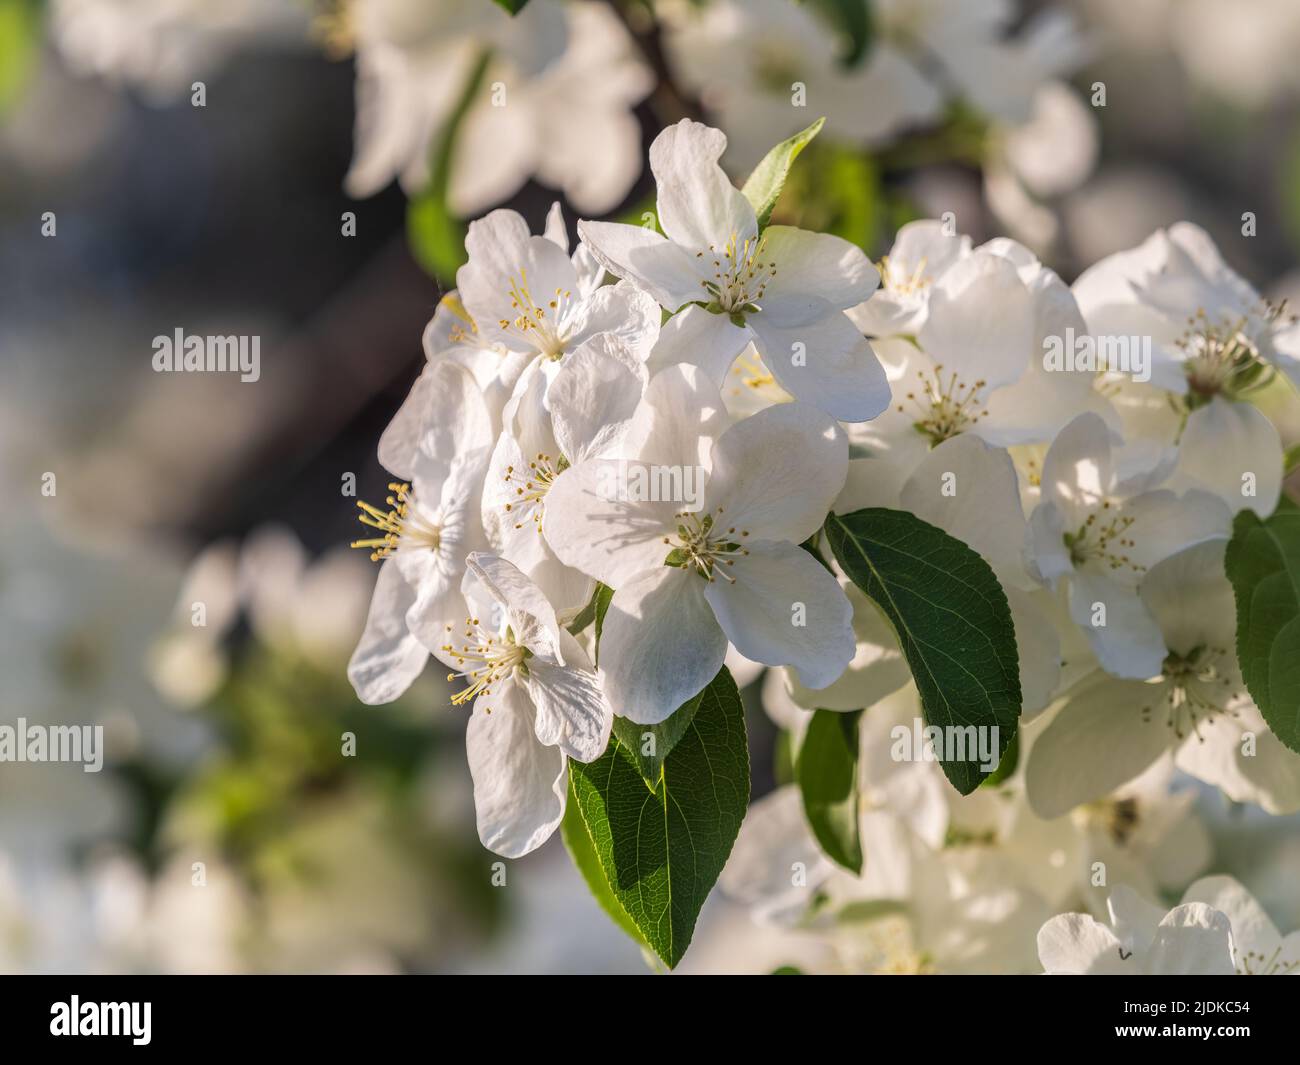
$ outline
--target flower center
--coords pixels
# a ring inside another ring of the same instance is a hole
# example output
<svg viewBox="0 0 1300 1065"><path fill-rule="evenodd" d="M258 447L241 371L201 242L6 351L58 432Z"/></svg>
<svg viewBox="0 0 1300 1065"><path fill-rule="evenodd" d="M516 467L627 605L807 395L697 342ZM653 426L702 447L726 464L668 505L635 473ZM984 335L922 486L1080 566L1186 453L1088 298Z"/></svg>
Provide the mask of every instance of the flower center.
<svg viewBox="0 0 1300 1065"><path fill-rule="evenodd" d="M745 556L751 552L739 542L750 536L749 530L739 530L733 526L721 532L715 532L715 514L702 514L683 510L676 515L679 522L675 537L664 537L663 542L671 547L664 564L685 568L693 567L700 576L711 582L719 575L733 584L735 579L717 567L734 565L734 556ZM720 518L724 509L718 506L715 513Z"/></svg>
<svg viewBox="0 0 1300 1065"><path fill-rule="evenodd" d="M1166 724L1180 740L1189 735L1196 735L1199 741L1205 742L1198 729L1202 722L1209 724L1220 714L1236 715L1229 705L1239 693L1234 689L1232 677L1222 668L1222 663L1229 661L1226 648L1199 646L1184 655L1171 652L1165 659L1162 670ZM1144 723L1150 721L1155 706L1147 704L1141 711Z"/></svg>
<svg viewBox="0 0 1300 1065"><path fill-rule="evenodd" d="M507 294L517 315L512 319L502 318L499 322L501 328L507 331L514 329L548 358L557 360L563 355L567 338L563 331L562 323L572 303L570 291L558 287L545 307L540 306L530 293L525 270L521 270L518 281L513 280Z"/></svg>
<svg viewBox="0 0 1300 1065"><path fill-rule="evenodd" d="M1259 951L1236 952L1236 975L1275 975L1294 974L1300 967L1300 959L1289 959L1282 956L1283 947L1279 945L1270 955L1266 956Z"/></svg>
<svg viewBox="0 0 1300 1065"><path fill-rule="evenodd" d="M478 329L477 324L459 299L455 294L448 294L442 298L441 303L451 311L459 321L450 328L449 339L452 344L465 344L479 346Z"/></svg>
<svg viewBox="0 0 1300 1065"><path fill-rule="evenodd" d="M456 647L452 625L446 627L448 641L441 649L452 657L460 668L460 672L449 672L446 679L450 682L462 677L468 686L451 697L452 704L458 706L472 701L479 696L491 696L494 685L509 677L516 668L527 669L524 664L532 652L516 642L509 627L500 638L483 629L478 618L466 618L461 644ZM492 709L485 707L485 712L490 713Z"/></svg>
<svg viewBox="0 0 1300 1065"><path fill-rule="evenodd" d="M381 532L382 536L352 541L351 548L371 548L371 561L377 561L387 558L399 549L426 549L437 551L441 544L443 528L424 517L414 505L414 494L408 484L395 482L388 485L391 494L386 499L387 511L366 502L358 501L357 505L361 512L359 519L361 523Z"/></svg>
<svg viewBox="0 0 1300 1065"><path fill-rule="evenodd" d="M503 479L514 488L515 496L503 506L506 512L517 518L515 528L520 529L531 519L540 535L545 506L544 499L557 476L568 468L569 463L562 455L555 459L544 453L539 453L529 462L527 470L519 470L513 465L507 467Z"/></svg>
<svg viewBox="0 0 1300 1065"><path fill-rule="evenodd" d="M713 279L700 282L711 297L708 309L715 313L726 313L734 318L758 311L768 282L776 277L776 263L771 261L764 262L761 257L765 248L765 238L748 237L738 245L738 237L734 232L727 243L721 250L710 244L708 252L697 252L697 258L703 258L708 254L712 254Z"/></svg>
<svg viewBox="0 0 1300 1065"><path fill-rule="evenodd" d="M1101 800L1083 807L1082 816L1084 822L1096 826L1106 833L1117 846L1124 846L1131 839L1141 821L1141 813L1138 802L1134 797Z"/></svg>
<svg viewBox="0 0 1300 1065"><path fill-rule="evenodd" d="M740 377L742 386L755 391L775 385L775 377L770 373L757 356L751 356L746 352L737 357L731 371Z"/></svg>
<svg viewBox="0 0 1300 1065"><path fill-rule="evenodd" d="M1063 540L1075 567L1080 567L1094 560L1110 570L1129 569L1136 573L1145 572L1145 567L1133 562L1127 552L1135 546L1135 541L1126 535L1135 519L1115 513L1111 501L1106 500L1088 516L1076 532L1064 532Z"/></svg>
<svg viewBox="0 0 1300 1065"><path fill-rule="evenodd" d="M1190 390L1189 405L1195 408L1219 393L1237 394L1249 387L1265 384L1271 377L1271 369L1262 357L1255 336L1268 331L1286 315L1286 302L1273 303L1262 300L1257 311L1234 319L1224 318L1215 323L1201 307L1189 318L1185 330L1174 343L1184 354L1184 368Z"/></svg>
<svg viewBox="0 0 1300 1065"><path fill-rule="evenodd" d="M932 280L926 273L927 259L922 257L910 275L900 273L886 254L880 261L880 273L887 291L898 296L912 296L923 292L930 287Z"/></svg>
<svg viewBox="0 0 1300 1065"><path fill-rule="evenodd" d="M917 371L921 391L909 391L905 397L918 414L913 426L936 445L969 429L988 414L980 394L987 384L983 378L967 384L954 372L945 376L942 365L936 365L933 374L921 369ZM897 408L900 413L906 413L905 404L900 403Z"/></svg>

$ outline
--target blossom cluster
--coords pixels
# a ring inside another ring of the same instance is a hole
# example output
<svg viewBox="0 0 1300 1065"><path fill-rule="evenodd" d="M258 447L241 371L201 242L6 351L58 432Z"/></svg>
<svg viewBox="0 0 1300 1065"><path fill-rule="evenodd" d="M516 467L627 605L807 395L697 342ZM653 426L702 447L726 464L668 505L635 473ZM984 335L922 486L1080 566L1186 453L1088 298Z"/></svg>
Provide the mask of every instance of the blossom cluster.
<svg viewBox="0 0 1300 1065"><path fill-rule="evenodd" d="M498 210L469 225L466 262L423 336L428 365L380 441L379 457L394 478L384 505L362 504L363 546L381 565L366 630L349 669L359 697L372 704L397 698L434 657L465 683L452 702L472 705L466 738L481 840L496 853L517 858L545 842L564 818L569 760L588 764L605 754L616 716L646 728L663 724L729 664L743 681L767 666L766 706L798 742L814 711L861 711L863 874L851 875L822 854L791 786L753 808L722 883L763 913L786 921L819 906L892 898L933 942L884 953L924 964L980 965L1000 937L1033 950L1033 927L1078 901L1103 914L1107 880L1088 879L1098 862L1147 895L1191 881L1205 859L1174 769L1274 814L1300 810L1300 757L1271 732L1242 681L1224 552L1240 512L1266 518L1284 503L1280 434L1254 400L1300 381L1300 333L1292 316L1231 270L1203 230L1180 224L1090 268L1071 287L1014 240L975 245L944 221L908 223L878 266L847 240L777 224L719 166L728 141L720 131L686 119L660 133L649 153L658 195L654 226L579 220L575 247L557 204L538 235L514 211ZM898 633L871 599L817 549L826 518L870 508L905 511L979 552L1003 589L1016 633L1021 699L1018 769L992 788L957 796L932 758L899 755L892 731L923 716Z"/></svg>

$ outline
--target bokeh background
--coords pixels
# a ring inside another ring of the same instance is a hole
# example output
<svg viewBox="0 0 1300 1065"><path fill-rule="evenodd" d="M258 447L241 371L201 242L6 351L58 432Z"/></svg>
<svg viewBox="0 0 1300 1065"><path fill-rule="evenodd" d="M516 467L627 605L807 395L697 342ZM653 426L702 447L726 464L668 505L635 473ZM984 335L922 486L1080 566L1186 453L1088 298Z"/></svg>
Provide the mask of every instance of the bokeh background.
<svg viewBox="0 0 1300 1065"><path fill-rule="evenodd" d="M654 204L643 152L662 126L687 113L720 121L733 135L738 175L755 128L771 143L816 116L798 112L789 130L746 108L791 60L686 4L584 4L612 16L588 60L594 81L546 87L529 121L544 131L531 163L501 156L522 135L510 128L417 145L433 172L360 181L352 161L369 130L357 123L359 79L381 69L349 4L264 0L217 5L181 0L0 0L0 614L0 722L102 723L109 747L106 769L0 763L0 971L649 972L646 962L590 899L558 840L507 868L477 843L459 712L434 667L399 704L362 707L343 672L367 607L375 567L346 543L357 534L348 474L362 499L382 497L387 478L374 457L378 437L424 365L421 333L453 279L463 222L505 203L539 229L554 199L575 217L637 218ZM903 221L952 211L973 240L1015 235L1071 280L1081 268L1181 218L1206 227L1236 269L1269 295L1300 295L1300 7L1291 0L1126 0L1009 4L997 36L1007 40L1068 22L1068 46L1053 38L1017 121L953 94L934 112L860 130L858 119L890 105L886 93L836 72L853 27L782 0L754 4L753 19L784 41L782 5L822 36L806 46L809 85L830 79L838 114L801 161L779 211L787 221L842 233L880 258ZM768 971L800 949L717 896L707 906L684 970ZM1300 832L1293 818L1269 818L1257 832L1236 824L1222 845L1243 851L1242 876L1288 928L1300 925L1300 903L1286 881L1300 866ZM152 337L174 332L260 335L262 378L152 372ZM747 688L755 798L777 781L776 731L760 708L760 678ZM876 3L874 43L904 41L925 0ZM441 45L470 37L451 19L428 30L432 72L442 77L456 65ZM620 123L586 123L578 104L597 85L616 93ZM596 191L543 164L550 151L611 174ZM1300 418L1284 405L1274 412L1290 445L1300 438ZM514 190L505 189L493 167L517 168ZM1256 235L1241 239L1242 213L1256 215ZM206 106L192 105L192 82L203 81ZM356 757L341 756L343 734L355 735Z"/></svg>

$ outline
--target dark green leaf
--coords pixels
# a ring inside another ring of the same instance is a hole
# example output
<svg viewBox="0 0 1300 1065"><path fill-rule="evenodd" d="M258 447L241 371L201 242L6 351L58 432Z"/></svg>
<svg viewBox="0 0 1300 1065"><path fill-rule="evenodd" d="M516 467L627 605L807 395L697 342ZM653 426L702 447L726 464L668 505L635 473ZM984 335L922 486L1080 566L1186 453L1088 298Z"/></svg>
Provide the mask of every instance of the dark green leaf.
<svg viewBox="0 0 1300 1065"><path fill-rule="evenodd" d="M615 896L601 866L590 835L583 820L574 793L572 775L569 784L569 793L565 813L560 827L562 838L575 864L599 904L617 925L639 945L645 946L644 940L633 922Z"/></svg>
<svg viewBox="0 0 1300 1065"><path fill-rule="evenodd" d="M1226 572L1234 590L1237 613L1237 654L1246 687L1273 732L1291 749L1300 752L1300 510L1285 508L1263 521L1249 509L1238 514L1225 557Z"/></svg>
<svg viewBox="0 0 1300 1065"><path fill-rule="evenodd" d="M621 717L614 717L613 731L620 744L632 755L647 786L652 790L658 785L664 760L685 734L691 723L703 697L703 691L682 706L663 722L656 725L640 725Z"/></svg>
<svg viewBox="0 0 1300 1065"><path fill-rule="evenodd" d="M686 732L664 761L657 787L649 790L632 753L615 736L604 755L592 764L570 763L571 780L577 805L612 893L653 951L671 968L679 962L689 944L699 912L731 852L749 801L749 766L743 709L737 688L725 667L704 691Z"/></svg>
<svg viewBox="0 0 1300 1065"><path fill-rule="evenodd" d="M512 16L517 15L527 4L529 0L493 0L497 5L506 11Z"/></svg>
<svg viewBox="0 0 1300 1065"><path fill-rule="evenodd" d="M819 709L814 712L798 755L796 774L807 818L814 835L826 854L833 860L856 874L861 873L863 858L860 830L858 766L860 710L848 713Z"/></svg>
<svg viewBox="0 0 1300 1065"><path fill-rule="evenodd" d="M999 786L1013 775L1018 765L1019 755L1019 737L1017 731L1002 756L997 768L982 782L981 787L992 788Z"/></svg>
<svg viewBox="0 0 1300 1065"><path fill-rule="evenodd" d="M824 124L825 118L819 118L810 126L772 148L758 165L743 186L742 191L754 209L760 230L767 226L776 203L779 198L794 160L819 132Z"/></svg>
<svg viewBox="0 0 1300 1065"><path fill-rule="evenodd" d="M831 514L825 527L832 551L849 578L881 608L893 626L920 693L926 724L945 728L997 729L997 749L1001 757L1016 733L1021 704L1018 659L1013 622L1006 596L988 563L960 540L908 513L872 507L843 516ZM991 771L982 768L978 755L971 752L968 732L964 759L940 757L945 774L961 794L970 794Z"/></svg>

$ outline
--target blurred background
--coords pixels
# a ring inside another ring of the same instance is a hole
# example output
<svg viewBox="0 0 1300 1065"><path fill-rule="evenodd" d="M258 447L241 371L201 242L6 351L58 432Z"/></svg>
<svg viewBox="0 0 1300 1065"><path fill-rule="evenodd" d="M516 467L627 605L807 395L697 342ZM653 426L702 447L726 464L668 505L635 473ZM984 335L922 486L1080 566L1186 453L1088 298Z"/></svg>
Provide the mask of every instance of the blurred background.
<svg viewBox="0 0 1300 1065"><path fill-rule="evenodd" d="M0 720L104 725L106 768L0 762L0 971L649 972L648 964L591 900L557 838L523 861L502 863L477 843L459 712L435 667L398 704L362 707L344 673L367 608L376 567L347 543L356 535L354 498L382 498L388 478L374 457L378 437L424 365L421 335L459 265L464 223L500 204L516 208L538 232L552 201L561 200L571 234L578 216L637 220L654 205L644 152L660 128L688 114L721 125L731 138L727 164L741 178L769 145L825 113L828 127L801 159L778 211L782 220L847 236L879 259L904 221L951 212L976 242L1003 234L1022 240L1065 277L1181 218L1206 227L1236 269L1268 295L1300 295L1300 6L1292 0L1081 0L1077 3L956 3L925 0L608 3L533 0L515 23L489 0L0 0L0 539ZM707 908L684 970L768 971L801 949L718 897ZM153 372L153 337L175 332L260 336L261 379L245 384L234 374ZM1248 851L1256 880L1297 927L1300 908L1283 875L1300 860L1296 820L1272 818ZM755 798L777 782L776 736L747 675ZM1286 443L1300 439L1300 417L1279 405Z"/></svg>

